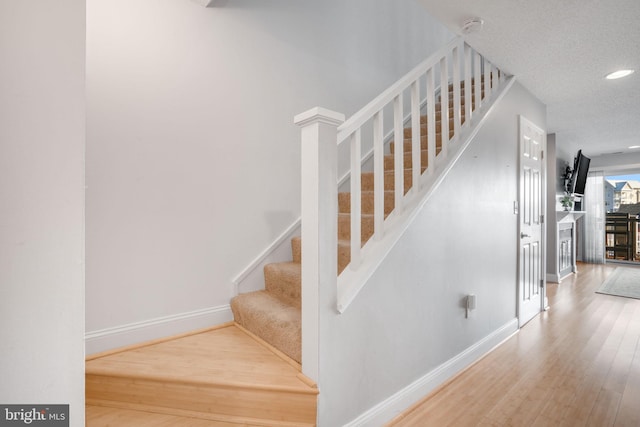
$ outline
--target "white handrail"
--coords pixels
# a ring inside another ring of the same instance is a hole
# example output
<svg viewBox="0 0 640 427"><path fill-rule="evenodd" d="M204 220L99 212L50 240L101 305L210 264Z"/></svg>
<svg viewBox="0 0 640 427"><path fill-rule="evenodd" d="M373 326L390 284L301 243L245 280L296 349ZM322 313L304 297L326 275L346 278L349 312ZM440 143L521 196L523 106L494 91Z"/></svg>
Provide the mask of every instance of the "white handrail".
<svg viewBox="0 0 640 427"><path fill-rule="evenodd" d="M346 140L355 130L363 125L385 106L391 102L400 93L401 93L431 68L439 62L442 57L447 55L454 47L460 43L461 39L460 37L454 39L417 66L373 100L338 127L338 134L337 143L340 144Z"/></svg>

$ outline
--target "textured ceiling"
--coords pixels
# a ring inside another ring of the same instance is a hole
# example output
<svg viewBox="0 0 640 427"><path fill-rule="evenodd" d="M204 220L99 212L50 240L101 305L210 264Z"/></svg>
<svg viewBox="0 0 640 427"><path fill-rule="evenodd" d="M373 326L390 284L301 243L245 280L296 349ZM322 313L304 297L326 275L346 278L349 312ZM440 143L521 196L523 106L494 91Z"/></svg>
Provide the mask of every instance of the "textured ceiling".
<svg viewBox="0 0 640 427"><path fill-rule="evenodd" d="M499 67L516 77L518 81L547 105L547 133L556 133L557 145L572 154L579 149L592 156L622 151L631 153L629 146L640 145L640 0L418 0L435 17L457 34L461 34L462 23L468 18L479 17L485 21L481 32L464 36L466 41ZM635 73L623 79L610 81L603 78L610 72L624 68L636 69Z"/></svg>

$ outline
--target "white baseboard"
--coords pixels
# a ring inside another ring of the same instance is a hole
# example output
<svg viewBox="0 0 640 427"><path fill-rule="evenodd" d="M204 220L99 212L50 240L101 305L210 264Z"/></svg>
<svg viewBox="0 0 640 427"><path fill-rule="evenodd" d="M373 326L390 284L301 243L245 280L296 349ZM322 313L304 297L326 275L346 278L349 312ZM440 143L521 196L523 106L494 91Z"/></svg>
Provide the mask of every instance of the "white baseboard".
<svg viewBox="0 0 640 427"><path fill-rule="evenodd" d="M85 354L88 355L143 342L217 325L233 320L233 316L229 305L214 307L147 320L128 324L85 333Z"/></svg>
<svg viewBox="0 0 640 427"><path fill-rule="evenodd" d="M554 273L547 273L546 276L546 280L547 282L560 283L560 278L558 274Z"/></svg>
<svg viewBox="0 0 640 427"><path fill-rule="evenodd" d="M489 352L505 340L518 331L518 320L515 318L467 349L415 381L411 384L370 409L345 425L345 427L376 426L383 425L394 418L442 384Z"/></svg>

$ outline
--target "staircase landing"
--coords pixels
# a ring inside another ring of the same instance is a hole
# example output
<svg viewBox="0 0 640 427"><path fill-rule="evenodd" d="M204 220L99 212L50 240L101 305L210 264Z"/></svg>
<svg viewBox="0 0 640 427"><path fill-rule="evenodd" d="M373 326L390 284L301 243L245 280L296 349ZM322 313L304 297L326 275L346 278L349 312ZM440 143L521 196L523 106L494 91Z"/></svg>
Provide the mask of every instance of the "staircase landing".
<svg viewBox="0 0 640 427"><path fill-rule="evenodd" d="M89 358L86 363L86 383L87 427L111 426L115 420L119 426L147 425L192 425L213 426L217 425L296 426L315 426L318 390L300 372L296 363L274 352L267 344L234 324L227 324L217 328L170 340Z"/></svg>

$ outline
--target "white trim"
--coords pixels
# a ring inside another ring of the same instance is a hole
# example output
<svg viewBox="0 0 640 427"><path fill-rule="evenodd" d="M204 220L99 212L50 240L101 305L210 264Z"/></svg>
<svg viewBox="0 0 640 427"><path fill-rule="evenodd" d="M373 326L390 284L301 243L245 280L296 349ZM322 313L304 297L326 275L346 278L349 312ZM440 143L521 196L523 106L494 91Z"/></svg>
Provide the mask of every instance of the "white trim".
<svg viewBox="0 0 640 427"><path fill-rule="evenodd" d="M560 283L560 279L561 280L558 274L554 273L547 273L546 276L546 280L547 282Z"/></svg>
<svg viewBox="0 0 640 427"><path fill-rule="evenodd" d="M300 217L295 221L266 248L246 267L232 279L233 289L232 296L238 296L238 290L242 282L248 278L258 267L263 267L267 258L289 240L291 240L294 236L300 232L301 220Z"/></svg>
<svg viewBox="0 0 640 427"><path fill-rule="evenodd" d="M337 112L321 107L315 107L299 114L294 117L294 124L302 127L312 123L318 122L335 126L338 126L345 122L345 114Z"/></svg>
<svg viewBox="0 0 640 427"><path fill-rule="evenodd" d="M415 381L403 389L363 413L355 419L345 425L345 427L368 426L376 426L385 424L448 380L490 352L509 338L518 331L518 319L514 318L484 338Z"/></svg>
<svg viewBox="0 0 640 427"><path fill-rule="evenodd" d="M103 329L85 333L85 351L87 355L164 337L220 324L234 320L229 304L213 307L151 319Z"/></svg>

